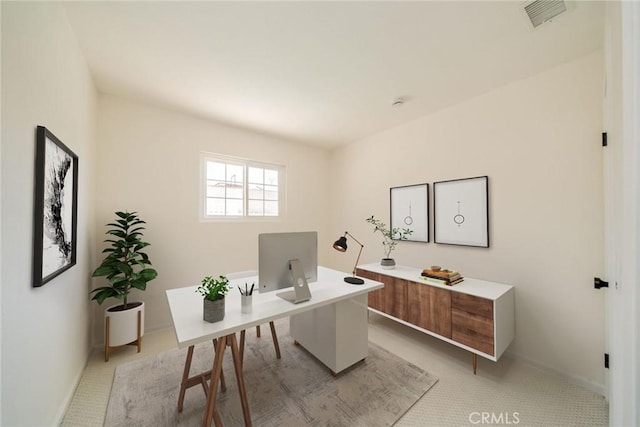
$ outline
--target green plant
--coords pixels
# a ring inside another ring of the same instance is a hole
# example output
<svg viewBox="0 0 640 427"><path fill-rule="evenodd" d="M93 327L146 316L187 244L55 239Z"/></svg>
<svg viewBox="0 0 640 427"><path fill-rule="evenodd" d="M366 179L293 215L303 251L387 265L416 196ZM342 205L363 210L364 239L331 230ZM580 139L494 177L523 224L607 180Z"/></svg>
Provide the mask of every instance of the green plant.
<svg viewBox="0 0 640 427"><path fill-rule="evenodd" d="M201 285L196 289L196 292L200 293L204 298L211 301L215 301L221 299L226 295L229 290L229 281L226 277L221 275L217 279L210 276L205 277L202 281Z"/></svg>
<svg viewBox="0 0 640 427"><path fill-rule="evenodd" d="M408 236L412 234L412 230L404 228L403 229L397 228L388 229L385 223L377 219L373 215L365 220L374 226L374 233L378 231L383 235L383 247L385 255L385 258L390 258L391 251L395 249L395 247L400 240L406 240Z"/></svg>
<svg viewBox="0 0 640 427"><path fill-rule="evenodd" d="M146 223L138 217L136 212L115 212L117 217L115 222L106 225L112 228L105 233L115 238L104 240L111 246L101 251L108 254L101 264L93 273L93 277L106 276L111 286L98 287L90 292L94 294L91 300L97 300L99 305L106 299L112 297L123 300L123 309L127 309L127 298L133 287L145 291L147 283L157 277L157 270L146 267L151 264L148 255L141 251L150 244L142 240L142 225Z"/></svg>

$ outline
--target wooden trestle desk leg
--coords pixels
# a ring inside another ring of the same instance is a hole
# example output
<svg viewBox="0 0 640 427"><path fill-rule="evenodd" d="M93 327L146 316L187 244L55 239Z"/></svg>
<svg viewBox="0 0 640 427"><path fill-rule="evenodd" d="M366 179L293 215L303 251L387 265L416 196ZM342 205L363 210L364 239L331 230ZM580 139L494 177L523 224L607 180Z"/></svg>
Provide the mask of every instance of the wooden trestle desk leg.
<svg viewBox="0 0 640 427"><path fill-rule="evenodd" d="M211 372L212 374L209 390L207 396L207 402L203 426L208 427L211 425L212 420L215 421L216 427L222 426L222 422L215 408L215 401L217 394L218 380L222 371L222 365L223 357L226 346L227 337L225 336L218 339L215 350L215 355Z"/></svg>
<svg viewBox="0 0 640 427"><path fill-rule="evenodd" d="M243 377L242 368L242 360L239 353L238 345L235 334L230 335L231 341L231 348L232 352L235 371L238 384L239 391L245 424L248 427L252 426L249 409L248 401Z"/></svg>
<svg viewBox="0 0 640 427"><path fill-rule="evenodd" d="M248 402L242 372L242 364L235 334L230 335L219 338L216 347L216 351L212 369L212 375L210 383L210 388L207 397L207 403L204 420L204 426L209 427L213 421L217 427L222 426L222 422L215 408L215 403L217 392L217 386L222 370L222 364L225 348L228 344L231 348L235 372L238 386L245 425L248 427L252 426L249 410Z"/></svg>
<svg viewBox="0 0 640 427"><path fill-rule="evenodd" d="M243 362L244 351L245 343L245 337L246 331L244 330L243 329L240 333L240 340L239 349L241 365Z"/></svg>
<svg viewBox="0 0 640 427"><path fill-rule="evenodd" d="M211 371L207 371L189 378L190 368L194 351L194 347L193 345L188 348L187 355L183 372L180 389L178 403L178 412L182 413L185 394L187 389L195 385L201 384L203 388L205 395L209 392L209 388L207 384L207 380L211 381ZM222 392L226 391L226 386L223 371L220 374L220 385ZM214 356L216 350L217 340L213 338Z"/></svg>
<svg viewBox="0 0 640 427"><path fill-rule="evenodd" d="M274 323L272 320L271 322L269 322L272 338L273 340L276 353L277 359L281 359L281 355L278 341Z"/></svg>

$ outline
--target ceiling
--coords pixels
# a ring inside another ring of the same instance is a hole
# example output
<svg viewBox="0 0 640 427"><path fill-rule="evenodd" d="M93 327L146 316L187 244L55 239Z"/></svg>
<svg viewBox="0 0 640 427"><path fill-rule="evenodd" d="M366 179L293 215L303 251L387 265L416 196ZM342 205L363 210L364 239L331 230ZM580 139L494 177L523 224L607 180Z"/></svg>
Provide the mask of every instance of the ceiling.
<svg viewBox="0 0 640 427"><path fill-rule="evenodd" d="M146 102L198 116L307 144L329 148L375 134L602 48L604 7L601 2L568 2L569 11L532 31L519 1L431 1L417 2L375 1L193 2L181 1L167 2L149 1L129 2L110 1L104 2L67 2L64 6L100 92ZM403 107L391 107L394 100L400 97L405 100Z"/></svg>

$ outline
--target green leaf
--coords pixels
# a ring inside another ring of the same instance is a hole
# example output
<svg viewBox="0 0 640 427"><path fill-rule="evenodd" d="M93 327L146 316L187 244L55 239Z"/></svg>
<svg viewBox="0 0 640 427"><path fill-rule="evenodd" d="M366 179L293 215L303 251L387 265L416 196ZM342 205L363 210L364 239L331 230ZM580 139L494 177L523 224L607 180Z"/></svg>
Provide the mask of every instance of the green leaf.
<svg viewBox="0 0 640 427"><path fill-rule="evenodd" d="M114 269L112 266L106 265L102 265L99 267L93 272L92 277L97 277L106 276L113 273Z"/></svg>
<svg viewBox="0 0 640 427"><path fill-rule="evenodd" d="M109 234L114 235L123 239L126 238L126 233L122 231L118 230L110 230L106 233Z"/></svg>
<svg viewBox="0 0 640 427"><path fill-rule="evenodd" d="M100 306L104 300L111 297L118 297L118 292L113 289L109 287L99 287L90 292L95 294L93 296L91 299L97 301Z"/></svg>
<svg viewBox="0 0 640 427"><path fill-rule="evenodd" d="M140 290L145 290L146 288L146 282L142 280L138 280L131 283L132 287L136 288Z"/></svg>
<svg viewBox="0 0 640 427"><path fill-rule="evenodd" d="M150 281L156 278L157 276L157 271L154 269L147 268L139 272L139 275L141 279L146 281Z"/></svg>
<svg viewBox="0 0 640 427"><path fill-rule="evenodd" d="M115 276L109 279L109 281L114 285L116 285L127 281L127 278L123 276Z"/></svg>
<svg viewBox="0 0 640 427"><path fill-rule="evenodd" d="M117 262L115 266L117 269L126 275L131 275L133 271L130 265L125 262Z"/></svg>

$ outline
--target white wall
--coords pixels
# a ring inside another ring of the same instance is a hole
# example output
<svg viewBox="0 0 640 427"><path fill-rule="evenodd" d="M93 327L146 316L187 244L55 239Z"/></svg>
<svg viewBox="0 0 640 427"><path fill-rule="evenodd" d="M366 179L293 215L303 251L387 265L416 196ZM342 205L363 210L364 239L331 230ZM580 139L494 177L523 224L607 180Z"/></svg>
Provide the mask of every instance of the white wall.
<svg viewBox="0 0 640 427"><path fill-rule="evenodd" d="M137 211L147 223L145 238L150 244L148 254L159 274L157 279L149 283L145 292L135 291L131 296L146 301L146 330L171 326L165 289L199 284L204 276L257 268L257 235L262 232L317 230L320 248L330 248L331 239L326 232L328 222L329 152L231 127L107 95L101 95L99 102L99 136L96 201L97 215L96 232L100 241L116 210ZM217 153L284 165L287 173L287 217L279 221L229 222L199 222L199 180L201 151ZM95 338L97 343L103 342L103 308L96 305L96 321ZM322 263L326 252L321 249L318 255ZM103 279L94 279L96 286Z"/></svg>
<svg viewBox="0 0 640 427"><path fill-rule="evenodd" d="M604 369L602 365L605 331L603 293L593 290L593 277L603 274L603 184L601 134L602 120L603 58L601 53L595 53L401 126L377 134L334 151L332 162L332 205L344 207L332 210L331 232L337 235L346 229L365 244L362 262L377 262L382 256L381 242L364 219L373 214L389 223L389 187L485 175L489 175L490 249L435 244L431 244L402 242L393 254L398 263L420 267L441 265L460 270L463 275L513 284L516 290L516 340L510 348L512 353L546 367L563 373L599 392L604 393ZM330 255L331 266L350 271L356 255L335 254Z"/></svg>
<svg viewBox="0 0 640 427"><path fill-rule="evenodd" d="M81 375L90 351L90 304L88 298L91 257L95 244L93 237L93 148L95 141L97 95L87 67L62 7L58 3L32 2L2 2L2 275L2 426L51 426L60 422L67 404ZM35 127L44 125L79 156L78 230L77 265L40 288L31 288L32 237L34 192Z"/></svg>

